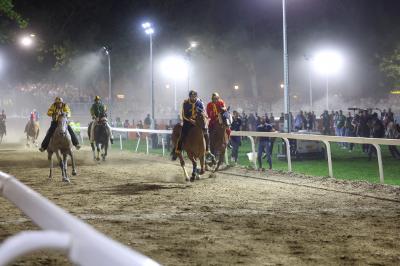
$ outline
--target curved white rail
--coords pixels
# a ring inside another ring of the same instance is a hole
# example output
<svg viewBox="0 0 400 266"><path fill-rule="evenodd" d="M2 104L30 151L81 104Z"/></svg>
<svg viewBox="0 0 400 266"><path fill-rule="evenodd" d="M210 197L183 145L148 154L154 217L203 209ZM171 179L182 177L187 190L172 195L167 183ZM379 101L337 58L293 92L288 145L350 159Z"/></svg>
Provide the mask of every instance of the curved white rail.
<svg viewBox="0 0 400 266"><path fill-rule="evenodd" d="M0 191L2 195L15 205L23 212L32 219L33 222L43 229L54 231L52 234L49 232L41 234L52 238L47 240L47 245L51 241L56 246L67 252L68 257L73 263L81 265L99 265L103 266L116 265L138 265L147 266L159 264L147 257L109 238L97 231L92 227L68 213L33 190L20 182L15 178L0 171ZM2 256L0 256L0 265L4 265L11 260L15 259L21 252L16 249L9 249L10 245L15 245L15 243L21 243L21 239L27 239L29 244L22 249L36 250L45 246L46 242L34 242L31 240L37 238L38 234L29 234L15 237L3 243L0 247L0 254L8 253L6 259L2 260Z"/></svg>
<svg viewBox="0 0 400 266"><path fill-rule="evenodd" d="M380 146L378 145L389 145L400 146L400 139L365 138L361 137L342 137L336 136L318 135L294 133L266 132L242 131L232 131L230 136L241 136L248 137L251 142L253 157L253 163L256 168L256 151L253 137L269 137L282 138L286 144L288 171L292 171L292 167L290 153L290 148L289 139L303 140L318 141L323 142L326 146L327 157L329 176L333 178L333 170L331 153L330 142L339 142L363 144L370 144L376 147L380 182L384 184L384 175L382 158ZM113 131L122 132L137 132L161 134L172 134L172 130L156 130L132 128L112 128ZM147 153L149 148L148 141L146 141ZM80 130L87 130L87 127L81 127Z"/></svg>

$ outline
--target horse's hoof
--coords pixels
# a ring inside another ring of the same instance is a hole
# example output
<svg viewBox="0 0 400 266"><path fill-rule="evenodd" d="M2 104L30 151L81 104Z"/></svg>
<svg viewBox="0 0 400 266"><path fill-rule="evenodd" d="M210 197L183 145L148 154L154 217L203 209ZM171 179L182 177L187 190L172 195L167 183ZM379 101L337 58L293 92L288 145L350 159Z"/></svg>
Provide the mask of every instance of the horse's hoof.
<svg viewBox="0 0 400 266"><path fill-rule="evenodd" d="M196 175L195 180L199 180L200 178L200 176L198 175Z"/></svg>
<svg viewBox="0 0 400 266"><path fill-rule="evenodd" d="M185 178L186 181L190 181L188 177Z"/></svg>
<svg viewBox="0 0 400 266"><path fill-rule="evenodd" d="M190 182L194 182L195 178L193 177L191 177L190 180Z"/></svg>
<svg viewBox="0 0 400 266"><path fill-rule="evenodd" d="M77 172L76 171L72 171L72 175L75 176L77 175Z"/></svg>
<svg viewBox="0 0 400 266"><path fill-rule="evenodd" d="M100 158L96 158L96 161L100 161Z"/></svg>
<svg viewBox="0 0 400 266"><path fill-rule="evenodd" d="M205 174L205 170L200 170L199 174L201 175Z"/></svg>
<svg viewBox="0 0 400 266"><path fill-rule="evenodd" d="M66 183L70 183L70 180L67 176L66 178L62 178L62 181Z"/></svg>

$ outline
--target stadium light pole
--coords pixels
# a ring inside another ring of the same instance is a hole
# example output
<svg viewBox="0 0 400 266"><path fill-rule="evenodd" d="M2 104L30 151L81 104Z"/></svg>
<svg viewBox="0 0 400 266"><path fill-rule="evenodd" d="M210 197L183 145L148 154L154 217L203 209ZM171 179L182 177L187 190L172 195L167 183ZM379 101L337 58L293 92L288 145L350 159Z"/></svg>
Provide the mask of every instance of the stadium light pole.
<svg viewBox="0 0 400 266"><path fill-rule="evenodd" d="M142 24L142 27L147 35L149 36L150 44L150 62L151 82L151 88L150 92L151 104L151 117L153 121L153 126L154 124L155 115L154 96L154 76L153 57L153 48L152 37L154 33L154 30L150 22L146 22Z"/></svg>
<svg viewBox="0 0 400 266"><path fill-rule="evenodd" d="M313 60L311 56L307 55L304 55L304 57L308 64L309 78L309 92L310 108L311 112L313 108L313 103L312 86L312 77L311 72L312 60Z"/></svg>
<svg viewBox="0 0 400 266"><path fill-rule="evenodd" d="M110 50L105 47L104 45L103 49L106 55L107 55L108 61L108 83L109 87L108 94L108 98L109 112L110 122L112 119L112 93L111 76L111 71L110 54Z"/></svg>
<svg viewBox="0 0 400 266"><path fill-rule="evenodd" d="M340 53L336 51L328 50L323 50L325 51L318 52L315 56L313 61L316 69L319 72L325 77L326 81L326 110L330 111L329 110L329 78L333 75L337 73L342 67L343 63L343 59Z"/></svg>
<svg viewBox="0 0 400 266"><path fill-rule="evenodd" d="M282 8L283 30L283 62L284 70L283 68L284 74L284 102L285 120L284 131L290 133L291 129L290 112L290 108L289 87L289 73L288 62L287 41L286 10L286 0L282 0Z"/></svg>
<svg viewBox="0 0 400 266"><path fill-rule="evenodd" d="M185 51L187 56L187 90L189 93L190 89L190 67L191 51L197 47L199 43L192 41L189 46Z"/></svg>

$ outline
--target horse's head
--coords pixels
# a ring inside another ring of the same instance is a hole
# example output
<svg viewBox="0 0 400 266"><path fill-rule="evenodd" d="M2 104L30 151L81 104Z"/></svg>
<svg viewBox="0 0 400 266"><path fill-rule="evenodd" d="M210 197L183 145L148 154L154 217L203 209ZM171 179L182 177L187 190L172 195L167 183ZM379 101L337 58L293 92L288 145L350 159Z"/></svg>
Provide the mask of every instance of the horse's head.
<svg viewBox="0 0 400 266"><path fill-rule="evenodd" d="M219 119L220 125L222 125L224 127L230 127L232 123L232 116L229 111L229 107L228 109L224 111L219 114Z"/></svg>
<svg viewBox="0 0 400 266"><path fill-rule="evenodd" d="M206 128L206 117L204 112L197 112L196 119L196 126L197 126L203 129L204 128Z"/></svg>
<svg viewBox="0 0 400 266"><path fill-rule="evenodd" d="M56 132L61 135L66 136L68 132L68 122L67 115L65 113L61 113L58 117L57 122L57 127Z"/></svg>

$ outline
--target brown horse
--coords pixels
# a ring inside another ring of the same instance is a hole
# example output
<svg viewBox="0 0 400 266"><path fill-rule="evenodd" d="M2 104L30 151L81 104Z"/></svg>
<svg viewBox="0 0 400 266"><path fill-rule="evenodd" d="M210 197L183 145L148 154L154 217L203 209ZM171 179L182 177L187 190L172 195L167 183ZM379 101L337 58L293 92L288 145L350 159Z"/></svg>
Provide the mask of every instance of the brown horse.
<svg viewBox="0 0 400 266"><path fill-rule="evenodd" d="M27 142L26 146L30 147L30 143L31 143L37 147L38 146L37 141L40 129L38 122L31 120L26 124L24 133L26 133L27 137Z"/></svg>
<svg viewBox="0 0 400 266"><path fill-rule="evenodd" d="M203 131L203 127L204 129L206 124L206 119L204 113L199 113L196 117L196 122L194 126L189 130L187 135L182 145L182 151L185 151L192 163L193 168L192 173L190 180L192 183L196 178L198 181L200 175L204 174L205 170L205 151L206 149ZM171 137L172 147L175 148L178 142L181 133L182 127L181 123L174 126L172 135ZM180 162L181 166L183 170L186 181L190 181L185 167L185 162L182 153L178 155ZM197 171L197 160L200 160L200 164L201 168L200 172Z"/></svg>
<svg viewBox="0 0 400 266"><path fill-rule="evenodd" d="M68 154L71 158L72 166L72 175L76 175L75 164L74 157L72 151L72 144L71 137L68 131L68 122L67 118L65 114L61 114L58 119L57 126L50 141L49 145L47 149L48 155L48 159L50 163L50 169L49 178L52 178L53 161L52 156L54 152L58 159L59 163L62 173L62 181L70 183L67 173L67 168Z"/></svg>
<svg viewBox="0 0 400 266"><path fill-rule="evenodd" d="M219 114L217 123L214 124L212 128L209 129L210 135L210 149L212 154L215 155L218 160L214 172L218 170L221 164L223 163L227 145L229 141L229 136L228 138L227 130L230 124L230 115L228 111Z"/></svg>

